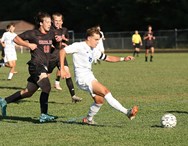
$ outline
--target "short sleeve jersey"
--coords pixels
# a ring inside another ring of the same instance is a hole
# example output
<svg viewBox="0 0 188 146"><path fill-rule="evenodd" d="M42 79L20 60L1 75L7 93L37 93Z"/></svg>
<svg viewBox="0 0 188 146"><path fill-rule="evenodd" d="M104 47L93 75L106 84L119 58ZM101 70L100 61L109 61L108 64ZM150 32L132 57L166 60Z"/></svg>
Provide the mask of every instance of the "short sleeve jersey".
<svg viewBox="0 0 188 146"><path fill-rule="evenodd" d="M57 29L54 27L50 28L52 29L53 32L54 30L55 35L62 36L63 35L67 38L69 39L68 29L64 27L60 28L61 29ZM50 61L54 61L57 60L55 61L59 60L59 45L58 47L59 43L55 43L54 46L55 48L52 49L52 55L51 53ZM69 42L63 42L67 44Z"/></svg>
<svg viewBox="0 0 188 146"><path fill-rule="evenodd" d="M6 32L5 32L2 37L1 39L2 40L0 41L5 43L5 48L4 48L6 52L12 51L14 49L15 51L15 44L13 40L17 35L16 33Z"/></svg>
<svg viewBox="0 0 188 146"><path fill-rule="evenodd" d="M78 77L82 77L87 76L88 73L92 73L92 64L95 58L101 59L102 53L97 49L93 49L87 45L85 41L81 42L77 42L64 48L66 53L70 53L73 54L73 61L75 74L76 78Z"/></svg>
<svg viewBox="0 0 188 146"><path fill-rule="evenodd" d="M145 41L145 45L148 46L152 46L154 43L153 39L153 32L147 32L146 31L145 36L151 35L152 37L151 39L146 39Z"/></svg>
<svg viewBox="0 0 188 146"><path fill-rule="evenodd" d="M31 50L30 52L31 54L31 58L30 62L35 63L33 64L38 64L48 66L51 53L52 45L55 41L55 35L54 31L49 31L49 32L45 34L41 33L38 29L33 29L35 30L30 30L23 33L19 35L23 40L27 40L30 42L28 43L33 43L37 45L37 48L35 50Z"/></svg>

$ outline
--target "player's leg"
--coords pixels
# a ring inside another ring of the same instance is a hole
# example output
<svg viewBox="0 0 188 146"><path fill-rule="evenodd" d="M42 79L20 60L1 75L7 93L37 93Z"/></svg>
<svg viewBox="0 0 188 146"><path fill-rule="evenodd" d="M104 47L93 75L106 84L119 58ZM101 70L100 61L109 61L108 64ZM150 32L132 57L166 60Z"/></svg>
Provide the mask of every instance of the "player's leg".
<svg viewBox="0 0 188 146"><path fill-rule="evenodd" d="M31 97L38 88L39 87L34 84L35 83L28 82L27 86L24 90L18 91L11 95L5 98L0 98L0 104L2 112L2 115L5 116L6 116L6 110L7 104L13 103L25 98L30 97Z"/></svg>
<svg viewBox="0 0 188 146"><path fill-rule="evenodd" d="M8 66L10 69L8 77L8 80L11 80L14 74L16 65L16 60L12 60L8 62Z"/></svg>
<svg viewBox="0 0 188 146"><path fill-rule="evenodd" d="M49 80L48 75L47 73L41 73L39 77L39 81L38 79L37 83L41 89L40 100L40 104L41 114L39 118L40 123L41 122L45 122L52 121L56 118L55 117L48 114L48 102L49 94L51 90L51 85Z"/></svg>
<svg viewBox="0 0 188 146"><path fill-rule="evenodd" d="M72 102L76 102L74 103L82 101L82 98L81 98L77 96L76 96L73 82L72 80L70 71L68 66L65 66L65 71L66 71L68 75L66 79L66 84L69 90L72 100Z"/></svg>
<svg viewBox="0 0 188 146"><path fill-rule="evenodd" d="M108 102L110 106L111 106L117 110L127 115L129 119L133 119L138 111L138 107L136 106L129 110L124 107L114 98L109 90L103 85L96 80L93 80L91 84L93 84L89 87L90 89L90 90L95 102L91 105L90 109L86 118L83 119L84 124L85 123L91 124L95 123L93 121L92 123L94 115L96 115L102 105L104 101L104 99Z"/></svg>
<svg viewBox="0 0 188 146"><path fill-rule="evenodd" d="M61 78L60 74L60 70L58 69L56 72L56 76L55 83L54 87L58 90L62 90L61 86L60 85L60 78Z"/></svg>
<svg viewBox="0 0 188 146"><path fill-rule="evenodd" d="M151 47L150 51L151 50L150 58L150 62L154 61L153 60L154 52L154 47Z"/></svg>
<svg viewBox="0 0 188 146"><path fill-rule="evenodd" d="M148 60L148 58L149 50L147 46L146 45L145 54L145 62L149 61Z"/></svg>

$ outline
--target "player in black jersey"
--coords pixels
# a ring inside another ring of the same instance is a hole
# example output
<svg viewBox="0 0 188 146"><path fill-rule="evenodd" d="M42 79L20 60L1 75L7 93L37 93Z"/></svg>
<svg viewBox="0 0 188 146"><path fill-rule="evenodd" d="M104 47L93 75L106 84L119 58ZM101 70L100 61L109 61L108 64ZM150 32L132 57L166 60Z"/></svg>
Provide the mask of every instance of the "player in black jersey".
<svg viewBox="0 0 188 146"><path fill-rule="evenodd" d="M45 13L39 13L36 20L37 24L37 29L27 31L14 38L15 43L16 43L20 45L31 48L30 52L31 54L31 60L27 63L29 67L28 68L28 69L30 76L27 80L28 81L27 86L24 90L19 91L9 96L4 99L0 97L0 104L2 111L2 115L6 117L6 107L8 103L14 102L24 98L30 97L36 92L39 87L41 88L40 100L40 104L41 114L38 121L43 122L52 121L56 118L54 116L48 115L48 102L49 94L51 89L51 85L48 76L48 68L52 49L52 45L57 41L59 41L58 37L58 35L56 39L56 35L55 32L50 29L51 27L51 17L49 14ZM23 40L27 40L29 42L27 42ZM60 41L59 44L61 44Z"/></svg>
<svg viewBox="0 0 188 146"><path fill-rule="evenodd" d="M146 32L144 37L145 43L145 62L149 61L148 60L149 51L151 51L150 54L150 62L154 61L153 60L154 52L154 44L155 36L153 35L152 26L149 25L148 27L148 31Z"/></svg>
<svg viewBox="0 0 188 146"><path fill-rule="evenodd" d="M64 27L62 27L63 21L63 15L57 12L52 15L52 30L55 30L56 34L62 38L62 46L67 46L69 38L68 29ZM54 49L54 50L51 55L50 61L48 69L48 73L52 73L53 70L56 66L58 69L56 75L55 88L61 90L63 89L60 86L60 70L59 53L59 49ZM66 58L65 59L65 66L66 70L68 73L68 75L66 79L66 84L69 90L72 100L72 102L79 102L83 99L75 95L75 92L73 82L71 76L71 75ZM58 46L57 42L56 45L53 47L57 48Z"/></svg>

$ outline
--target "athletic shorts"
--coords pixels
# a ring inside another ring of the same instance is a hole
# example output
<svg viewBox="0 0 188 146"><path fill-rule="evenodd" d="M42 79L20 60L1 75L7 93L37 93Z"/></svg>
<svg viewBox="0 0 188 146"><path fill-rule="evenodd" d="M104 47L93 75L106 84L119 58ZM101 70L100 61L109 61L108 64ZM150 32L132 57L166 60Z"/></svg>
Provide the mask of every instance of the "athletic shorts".
<svg viewBox="0 0 188 146"><path fill-rule="evenodd" d="M37 81L38 83L39 77L41 74L42 73L46 73L47 75L48 70L47 72L47 67L46 67L42 65L36 65L32 63L29 62L28 65L29 65L28 69L30 76L27 80L29 82L31 82L37 85L38 87Z"/></svg>
<svg viewBox="0 0 188 146"><path fill-rule="evenodd" d="M48 73L52 73L55 67L59 68L57 69L60 70L60 64L59 60L55 60L57 61L50 61L49 64L48 69ZM67 61L65 57L64 66L68 66L68 62Z"/></svg>
<svg viewBox="0 0 188 146"><path fill-rule="evenodd" d="M146 51L148 49L150 49L155 46L151 45L146 45L145 47Z"/></svg>
<svg viewBox="0 0 188 146"><path fill-rule="evenodd" d="M96 96L97 95L93 93L92 82L92 81L97 80L93 74L90 74L84 77L81 77L76 79L76 83L80 89L81 89L90 93L92 97Z"/></svg>
<svg viewBox="0 0 188 146"><path fill-rule="evenodd" d="M138 44L140 43L136 44L135 43L134 48L140 48L140 44Z"/></svg>
<svg viewBox="0 0 188 146"><path fill-rule="evenodd" d="M7 62L17 60L17 55L15 51L11 51L13 52L5 52L4 61Z"/></svg>

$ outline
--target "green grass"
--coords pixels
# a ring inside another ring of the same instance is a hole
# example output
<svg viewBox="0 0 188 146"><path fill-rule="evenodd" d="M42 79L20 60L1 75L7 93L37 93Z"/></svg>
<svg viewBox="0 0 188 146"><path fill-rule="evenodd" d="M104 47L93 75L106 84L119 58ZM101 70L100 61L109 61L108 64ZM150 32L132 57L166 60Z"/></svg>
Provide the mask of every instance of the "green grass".
<svg viewBox="0 0 188 146"><path fill-rule="evenodd" d="M122 103L125 107L129 108L136 104L140 109L136 118L132 121L128 120L123 114L115 110L106 103L102 107L98 114L96 115L95 120L98 124L98 126L81 125L81 119L87 114L89 107L93 102L89 94L77 88L75 83L75 88L77 95L83 98L83 102L75 104L71 103L71 99L64 80L61 81L62 91L58 91L53 88L49 100L49 114L60 116L55 123L46 123L42 124L38 123L38 118L40 114L39 103L39 99L40 91L37 91L31 98L25 99L18 103L9 104L7 110L8 115L5 119L0 116L0 145L7 146L17 145L22 146L30 145L35 146L52 146L71 146L75 145L82 146L82 145L89 146L138 146L186 146L188 142L187 132L188 126L188 53L170 54L166 53L164 54L155 54L154 62L144 62L144 54L142 54L132 62L109 63L103 62L99 65L94 65L93 70L98 80L110 89L114 97ZM11 81L7 81L8 72L8 68L0 68L0 97L6 97L26 86L28 74L26 62L31 58L28 53L22 54L18 53L17 70L19 73L15 75ZM160 118L166 113L171 113L176 116L178 122L176 127L171 129L160 128ZM55 79L55 71L51 76L52 88ZM72 74L72 62L70 57L68 56L70 66ZM122 56L131 54L112 54Z"/></svg>

